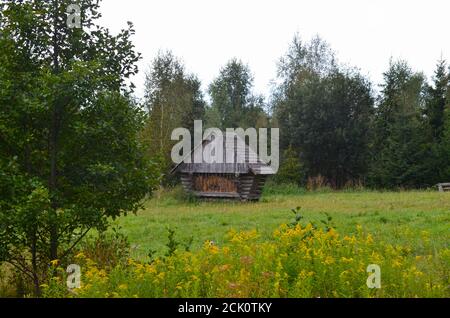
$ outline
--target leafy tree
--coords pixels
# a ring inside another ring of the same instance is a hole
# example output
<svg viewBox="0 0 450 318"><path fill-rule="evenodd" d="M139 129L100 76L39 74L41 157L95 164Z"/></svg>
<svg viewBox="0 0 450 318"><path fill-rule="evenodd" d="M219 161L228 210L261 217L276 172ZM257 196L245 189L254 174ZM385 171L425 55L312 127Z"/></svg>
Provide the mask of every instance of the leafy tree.
<svg viewBox="0 0 450 318"><path fill-rule="evenodd" d="M299 120L294 114L301 110L302 98L298 93L300 88L305 86L310 81L317 81L330 73L336 67L334 53L326 42L317 37L309 42L304 42L297 33L293 39L286 54L280 60L278 64L278 77L280 84L275 87L272 104L276 124L280 127L281 138L280 143L282 149L286 149L292 145L292 141L298 139L295 129Z"/></svg>
<svg viewBox="0 0 450 318"><path fill-rule="evenodd" d="M169 183L173 182L168 173L172 164L170 156L171 150L174 143L171 139L172 132L175 128L182 127L187 128L193 131L194 120L200 120L204 118L205 114L205 102L201 90L201 83L193 74L187 74L183 65L170 51L166 52L160 52L153 62L150 69L146 77L146 87L145 104L148 111L148 121L142 135L143 139L148 146L148 152L151 158L157 161L161 170L165 177L162 181L165 183Z"/></svg>
<svg viewBox="0 0 450 318"><path fill-rule="evenodd" d="M336 70L338 66L336 61L335 54L327 42L326 42L318 36L313 37L309 42L304 42L297 33L293 39L286 54L282 56L278 64L278 77L282 82L281 89L285 91L291 86L295 86L297 82L307 80L311 74L315 74L316 76L323 77Z"/></svg>
<svg viewBox="0 0 450 318"><path fill-rule="evenodd" d="M319 175L325 176L334 187L343 187L346 182L361 179L365 175L367 168L369 135L368 131L373 105L370 83L354 70L340 70L335 61L333 53L326 44L318 38L313 39L311 43L304 45L296 36L290 49L279 65L279 73L281 84L276 93L274 100L274 111L281 134L281 144L284 150L290 145L299 152L306 171L312 177Z"/></svg>
<svg viewBox="0 0 450 318"><path fill-rule="evenodd" d="M50 1L28 0L19 1L1 0L0 31L0 155L2 194L0 204L0 261L8 261L34 282L35 293L39 294L41 281L45 278L46 266L52 260L64 260L92 228L105 229L109 219L139 209L141 200L153 187L155 176L152 166L144 157L142 147L136 137L143 125L144 114L131 98L133 87L127 79L137 72L136 62L140 59L130 40L134 32L131 23L116 36L111 35L108 30L96 24L99 17L99 0L80 0L82 28L68 28L66 11L72 0L56 0Z"/></svg>
<svg viewBox="0 0 450 318"><path fill-rule="evenodd" d="M205 128L217 128L222 126L221 117L220 113L216 107L211 107L207 106L205 110Z"/></svg>
<svg viewBox="0 0 450 318"><path fill-rule="evenodd" d="M258 119L264 115L264 98L253 94L252 92L253 82L253 77L248 66L244 65L241 61L232 58L220 71L220 75L210 84L209 91L212 102L211 108L208 112L216 127L223 129L240 127L244 128L255 127Z"/></svg>
<svg viewBox="0 0 450 318"><path fill-rule="evenodd" d="M201 88L201 82L195 75L189 74L186 79L186 88L188 99L187 107L183 113L181 121L183 127L189 128L193 136L194 122L196 120L201 120L205 118L205 114L206 104Z"/></svg>

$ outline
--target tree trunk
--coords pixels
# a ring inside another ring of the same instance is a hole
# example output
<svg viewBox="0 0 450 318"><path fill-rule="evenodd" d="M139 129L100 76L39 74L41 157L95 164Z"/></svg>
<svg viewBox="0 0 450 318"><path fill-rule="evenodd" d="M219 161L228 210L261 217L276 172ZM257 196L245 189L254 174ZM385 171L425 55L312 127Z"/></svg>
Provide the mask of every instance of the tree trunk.
<svg viewBox="0 0 450 318"><path fill-rule="evenodd" d="M60 122L59 109L59 98L56 98L53 106L49 140L50 162L50 170L49 187L52 212L50 223L50 248L49 255L51 260L56 260L58 257L57 248L58 250L58 234L57 213L58 205L56 196L57 184L57 168L58 146L59 126ZM58 24L59 2L58 0L54 0L53 5L54 5L53 28L53 73L56 74L60 73L58 55L59 57L58 32Z"/></svg>
<svg viewBox="0 0 450 318"><path fill-rule="evenodd" d="M32 258L32 270L34 287L35 291L35 296L40 298L41 294L40 281L39 279L37 261L37 249L36 245L37 241L36 228L35 228L33 233L31 250Z"/></svg>
<svg viewBox="0 0 450 318"><path fill-rule="evenodd" d="M57 253L58 243L58 238L57 211L58 207L56 195L57 185L57 158L58 150L57 152L58 134L58 117L57 104L55 103L52 116L52 120L50 140L49 146L50 150L50 172L49 189L51 197L51 206L50 231L50 260L56 260L58 257Z"/></svg>

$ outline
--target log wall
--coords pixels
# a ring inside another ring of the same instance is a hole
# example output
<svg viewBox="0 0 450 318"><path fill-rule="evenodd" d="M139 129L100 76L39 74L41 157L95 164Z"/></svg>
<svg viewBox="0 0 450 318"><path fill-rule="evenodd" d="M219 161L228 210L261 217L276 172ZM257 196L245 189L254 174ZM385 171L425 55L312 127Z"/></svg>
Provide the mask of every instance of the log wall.
<svg viewBox="0 0 450 318"><path fill-rule="evenodd" d="M236 176L233 174L190 174L184 173L181 177L182 184L185 190L194 194L200 197L227 198L232 198L239 199L243 201L252 201L259 200L261 196L266 179L266 175L259 175L247 174Z"/></svg>

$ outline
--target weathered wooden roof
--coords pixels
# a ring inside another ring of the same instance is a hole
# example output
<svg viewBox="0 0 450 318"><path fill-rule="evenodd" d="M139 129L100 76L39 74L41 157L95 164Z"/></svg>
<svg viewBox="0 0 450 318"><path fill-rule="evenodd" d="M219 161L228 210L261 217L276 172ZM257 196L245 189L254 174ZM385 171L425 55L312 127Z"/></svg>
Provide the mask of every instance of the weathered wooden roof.
<svg viewBox="0 0 450 318"><path fill-rule="evenodd" d="M235 174L243 174L252 173L256 175L270 175L275 174L273 169L259 158L256 152L248 146L238 134L234 133L224 134L222 139L218 138L214 138L214 135L210 135L202 141L202 147L197 146L189 155L192 163L179 163L171 172L188 173L212 173ZM207 146L220 151L216 153L214 152L204 151ZM193 163L195 158L203 158L203 163ZM221 162L217 163L220 152L222 152L222 158ZM233 163L229 163L229 159L234 157ZM226 152L231 149L233 153Z"/></svg>

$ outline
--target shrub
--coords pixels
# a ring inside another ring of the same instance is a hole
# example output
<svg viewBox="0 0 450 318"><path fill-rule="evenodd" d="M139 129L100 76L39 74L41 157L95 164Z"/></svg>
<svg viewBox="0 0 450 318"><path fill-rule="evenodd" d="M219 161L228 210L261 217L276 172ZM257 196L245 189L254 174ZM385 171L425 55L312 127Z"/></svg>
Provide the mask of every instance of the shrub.
<svg viewBox="0 0 450 318"><path fill-rule="evenodd" d="M18 287L16 283L14 282L13 284L14 273L13 269L11 265L5 263L0 265L0 298L16 297L18 293L17 292Z"/></svg>
<svg viewBox="0 0 450 318"><path fill-rule="evenodd" d="M99 267L105 269L112 269L121 265L125 265L130 255L130 244L126 236L121 233L120 229L112 228L112 232L101 232L96 237L88 239L81 243L78 253L83 253L86 257L94 262Z"/></svg>
<svg viewBox="0 0 450 318"><path fill-rule="evenodd" d="M287 150L284 151L283 156L283 160L278 172L274 177L274 181L279 184L292 184L299 185L304 184L305 174L305 170L300 160L300 157L293 147L289 146Z"/></svg>
<svg viewBox="0 0 450 318"><path fill-rule="evenodd" d="M320 175L313 177L309 177L307 181L307 186L306 186L309 191L327 191L331 189L330 183L326 180L326 178L321 175Z"/></svg>

